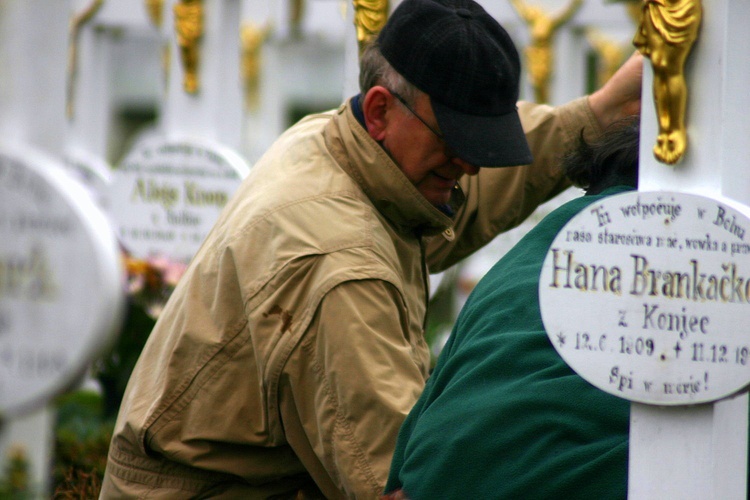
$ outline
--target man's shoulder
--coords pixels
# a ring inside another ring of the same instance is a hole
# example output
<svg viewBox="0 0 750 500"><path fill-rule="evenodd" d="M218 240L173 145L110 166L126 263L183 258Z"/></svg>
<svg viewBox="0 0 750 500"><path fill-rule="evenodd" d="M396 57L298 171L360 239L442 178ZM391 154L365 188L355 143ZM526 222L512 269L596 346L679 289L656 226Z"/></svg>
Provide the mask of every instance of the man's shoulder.
<svg viewBox="0 0 750 500"><path fill-rule="evenodd" d="M241 194L235 206L231 207L218 223L215 234L208 239L215 250L230 247L258 256L264 254L261 260L276 261L329 256L350 249L359 248L361 252L368 248L375 250L386 231L376 210L358 186L345 174L332 171L331 167L321 165L316 176L311 172L301 172L299 176L290 179L260 180L258 185Z"/></svg>
<svg viewBox="0 0 750 500"><path fill-rule="evenodd" d="M342 185L335 189L314 193L303 193L269 209L263 218L274 228L296 244L307 242L319 247L321 251L347 246L346 241L362 243L367 241L379 224L374 209L353 186Z"/></svg>

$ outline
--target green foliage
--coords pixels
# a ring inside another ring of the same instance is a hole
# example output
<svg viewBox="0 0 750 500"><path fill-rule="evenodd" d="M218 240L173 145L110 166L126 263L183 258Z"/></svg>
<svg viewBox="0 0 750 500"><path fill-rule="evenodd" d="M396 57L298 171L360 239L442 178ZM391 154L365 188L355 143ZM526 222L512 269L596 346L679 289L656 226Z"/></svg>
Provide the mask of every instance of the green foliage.
<svg viewBox="0 0 750 500"><path fill-rule="evenodd" d="M120 403L130 376L146 341L155 324L155 319L147 313L143 306L134 300L129 298L124 323L120 334L111 350L93 364L93 376L100 384L104 395L103 406L103 418L114 418L118 412Z"/></svg>
<svg viewBox="0 0 750 500"><path fill-rule="evenodd" d="M4 468L2 477L0 481L0 498L11 500L23 500L30 499L34 497L29 478L29 463L24 449L20 447L16 447L11 449L7 457L7 462Z"/></svg>
<svg viewBox="0 0 750 500"><path fill-rule="evenodd" d="M98 393L90 391L77 391L59 398L57 402L57 418L55 432L55 460L53 469L54 495L55 499L90 498L97 498L106 465L108 449L114 424L113 419L105 417L103 399Z"/></svg>

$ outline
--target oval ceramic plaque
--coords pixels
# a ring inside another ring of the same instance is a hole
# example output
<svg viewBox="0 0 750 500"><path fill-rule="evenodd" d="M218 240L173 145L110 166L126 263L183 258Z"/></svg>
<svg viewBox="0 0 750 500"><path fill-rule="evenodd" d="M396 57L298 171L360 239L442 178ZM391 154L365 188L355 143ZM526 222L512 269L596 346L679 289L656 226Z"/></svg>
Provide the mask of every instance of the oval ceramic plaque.
<svg viewBox="0 0 750 500"><path fill-rule="evenodd" d="M549 338L564 360L583 378L600 389L630 401L661 405L681 405L713 402L741 391L750 383L750 336L744 323L750 315L750 220L744 207L733 208L726 202L691 194L667 192L631 192L606 198L576 215L558 234L546 256L539 283L541 313Z"/></svg>
<svg viewBox="0 0 750 500"><path fill-rule="evenodd" d="M83 187L65 172L62 165L30 149L0 150L0 415L12 415L32 410L67 388L81 377L92 360L112 339L121 316L123 292L122 269L116 240L107 219Z"/></svg>
<svg viewBox="0 0 750 500"><path fill-rule="evenodd" d="M119 239L131 254L139 258L162 256L186 262L191 259L214 224L224 206L249 171L243 159L229 150L204 141L188 140L167 140L157 137L144 141L131 152L114 172L109 198L111 214Z"/></svg>

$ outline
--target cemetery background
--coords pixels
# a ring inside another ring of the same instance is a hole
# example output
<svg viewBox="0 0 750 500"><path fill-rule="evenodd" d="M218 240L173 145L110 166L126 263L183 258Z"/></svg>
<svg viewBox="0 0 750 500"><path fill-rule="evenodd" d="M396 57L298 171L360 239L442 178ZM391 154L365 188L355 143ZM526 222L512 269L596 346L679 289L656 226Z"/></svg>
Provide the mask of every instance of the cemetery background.
<svg viewBox="0 0 750 500"><path fill-rule="evenodd" d="M8 71L0 77L0 127L7 139L17 137L45 150L65 164L69 175L87 187L117 229L118 214L109 189L127 156L155 137L190 135L223 146L249 167L284 129L307 113L334 108L345 98L356 93L358 43L354 26L354 4L344 0L140 0L0 0L0 42L15 35L10 23L18 9L31 31L46 23L57 28L45 31L45 40L29 38L24 58L7 50L15 45L0 43L0 57ZM111 426L129 373L159 312L182 273L186 259L165 255L136 255L123 253L125 308L110 350L91 361L88 377L44 407L3 424L0 430L0 497L95 497L105 464ZM631 42L636 24L626 2L541 0L513 4L507 0L480 0L481 4L502 22L522 51L535 43L530 34L532 19L520 17L520 7L532 4L551 17L572 8L547 47L552 55L548 82L524 73L522 99L533 100L543 97L551 104L562 103L595 89L633 50ZM537 211L525 225L500 237L465 263L434 279L429 335L436 356L464 299L484 272L538 220L564 200L581 194L573 189ZM205 23L199 62L221 74L224 80L205 76L199 93L186 92L181 76L185 68L175 50L168 52L167 40L177 44L173 6L201 4L206 11L220 12L214 24ZM10 83L12 74L24 73L32 95L23 94L24 107L17 104L17 89ZM26 135L18 136L17 127L31 112ZM236 44L221 38L219 33L236 34ZM31 55L47 50L33 65ZM44 77L32 72L42 64Z"/></svg>

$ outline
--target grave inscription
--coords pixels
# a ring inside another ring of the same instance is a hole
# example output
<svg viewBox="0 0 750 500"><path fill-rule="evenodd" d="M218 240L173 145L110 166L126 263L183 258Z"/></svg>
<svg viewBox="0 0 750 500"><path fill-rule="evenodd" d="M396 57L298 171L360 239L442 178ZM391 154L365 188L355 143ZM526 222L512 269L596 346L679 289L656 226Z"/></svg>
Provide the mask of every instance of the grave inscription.
<svg viewBox="0 0 750 500"><path fill-rule="evenodd" d="M200 142L152 140L135 149L115 171L111 193L111 208L120 240L133 255L140 258L161 255L184 261L190 260L213 225L220 212L249 170L241 158L228 150Z"/></svg>

